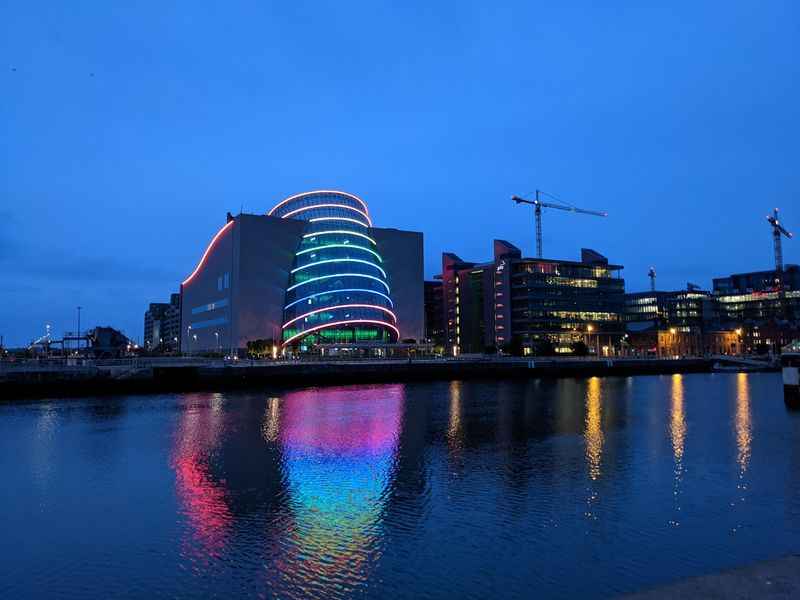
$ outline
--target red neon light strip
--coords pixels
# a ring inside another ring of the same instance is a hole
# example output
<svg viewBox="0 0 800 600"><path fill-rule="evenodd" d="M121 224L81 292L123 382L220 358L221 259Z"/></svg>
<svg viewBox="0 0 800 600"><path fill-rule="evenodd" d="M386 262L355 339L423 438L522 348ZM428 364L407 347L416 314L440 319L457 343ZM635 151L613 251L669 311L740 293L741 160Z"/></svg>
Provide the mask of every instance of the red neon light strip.
<svg viewBox="0 0 800 600"><path fill-rule="evenodd" d="M361 204L365 212L368 214L368 209L366 203L358 197L350 193L334 190L314 190L316 191L305 192L291 196L282 201L272 208L267 214L271 215L279 208L288 202L295 199L316 194L338 194L346 196L355 200Z"/></svg>
<svg viewBox="0 0 800 600"><path fill-rule="evenodd" d="M282 218L289 218L298 213L319 208L338 208L347 209L355 212L364 217L368 222L370 227L372 227L372 222L368 214L352 206L341 204L326 203L324 204L312 205L296 209L285 214Z"/></svg>
<svg viewBox="0 0 800 600"><path fill-rule="evenodd" d="M229 227L233 225L235 221L232 220L226 223L226 225L222 227L212 239L195 269L182 283L182 285L188 284L198 273L203 266L210 252L218 240Z"/></svg>
<svg viewBox="0 0 800 600"><path fill-rule="evenodd" d="M299 316L285 323L282 327L284 329L293 323L308 316L318 313L337 309L352 308L362 308L377 309L383 311L391 316L396 323L397 319L396 315L390 310L384 307L366 304L347 304L343 305L337 305L316 309Z"/></svg>
<svg viewBox="0 0 800 600"><path fill-rule="evenodd" d="M304 336L319 330L338 326L359 323L366 323L380 325L391 328L396 333L399 339L399 330L395 326L385 322L375 320L361 319L356 320L342 321L316 326L295 335L286 340L283 344L284 347L297 338Z"/></svg>

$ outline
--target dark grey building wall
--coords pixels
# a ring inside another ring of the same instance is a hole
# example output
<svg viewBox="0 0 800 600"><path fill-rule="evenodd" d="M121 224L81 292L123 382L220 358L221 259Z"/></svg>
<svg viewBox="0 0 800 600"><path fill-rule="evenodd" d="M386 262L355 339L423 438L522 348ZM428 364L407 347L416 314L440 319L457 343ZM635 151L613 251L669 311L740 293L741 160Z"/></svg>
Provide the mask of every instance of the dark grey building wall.
<svg viewBox="0 0 800 600"><path fill-rule="evenodd" d="M234 254L236 223L225 231L210 250L205 262L193 279L181 287L182 300L181 305L181 349L190 353L216 350L218 346L215 333L219 333L219 346L223 351L232 347L234 339L231 306L235 299L231 293L235 286ZM211 240L198 249L198 262L207 246ZM215 308L192 313L193 309L199 310L213 303ZM220 291L218 283L221 277L223 285ZM197 340L192 339L196 334ZM227 272L227 285L225 285Z"/></svg>
<svg viewBox="0 0 800 600"><path fill-rule="evenodd" d="M285 293L294 256L300 243L303 229L306 223L302 221L258 215L241 215L237 220L240 235L239 252L238 304L234 308L237 319L237 343L239 348L245 348L248 340L271 339L280 341Z"/></svg>
<svg viewBox="0 0 800 600"><path fill-rule="evenodd" d="M424 338L424 286L423 241L422 233L383 228L372 228L372 234L378 245L378 251L384 259L385 269L388 275L391 294L395 307L401 339L412 338L422 342Z"/></svg>

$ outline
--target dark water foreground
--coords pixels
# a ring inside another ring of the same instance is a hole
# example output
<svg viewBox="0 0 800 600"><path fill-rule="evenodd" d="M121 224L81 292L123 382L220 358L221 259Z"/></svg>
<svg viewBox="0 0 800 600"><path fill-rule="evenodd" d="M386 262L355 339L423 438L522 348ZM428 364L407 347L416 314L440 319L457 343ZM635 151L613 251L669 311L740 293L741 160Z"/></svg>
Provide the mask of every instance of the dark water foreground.
<svg viewBox="0 0 800 600"><path fill-rule="evenodd" d="M0 406L0 598L58 597L251 596L298 598L606 597L800 551L800 415L785 410L780 374L699 374L505 382L422 383L272 392L117 397Z"/></svg>

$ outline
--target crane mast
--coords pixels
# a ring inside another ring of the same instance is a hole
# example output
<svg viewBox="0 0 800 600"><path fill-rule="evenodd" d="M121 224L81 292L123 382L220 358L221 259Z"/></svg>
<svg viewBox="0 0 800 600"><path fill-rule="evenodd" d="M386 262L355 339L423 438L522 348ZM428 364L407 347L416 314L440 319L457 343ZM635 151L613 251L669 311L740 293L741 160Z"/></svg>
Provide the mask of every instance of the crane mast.
<svg viewBox="0 0 800 600"><path fill-rule="evenodd" d="M780 273L783 269L782 246L781 236L784 235L789 239L793 238L793 234L785 229L780 223L778 216L778 208L774 208L773 215L767 215L766 219L772 227L775 259L776 272Z"/></svg>
<svg viewBox="0 0 800 600"><path fill-rule="evenodd" d="M545 192L536 189L534 200L530 200L517 196L512 196L512 200L518 204L529 204L534 206L536 242L536 251L538 259L543 257L542 246L542 208L551 208L570 212L602 217L607 217L608 213L600 211L596 211L577 208L563 203L545 202L541 200L541 195L551 196Z"/></svg>

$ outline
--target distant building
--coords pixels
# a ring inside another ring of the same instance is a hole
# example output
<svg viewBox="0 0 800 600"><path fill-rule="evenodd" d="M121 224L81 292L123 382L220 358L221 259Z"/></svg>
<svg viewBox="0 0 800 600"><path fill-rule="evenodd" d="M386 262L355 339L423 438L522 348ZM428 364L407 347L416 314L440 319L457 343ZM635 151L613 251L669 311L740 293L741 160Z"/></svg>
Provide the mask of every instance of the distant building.
<svg viewBox="0 0 800 600"><path fill-rule="evenodd" d="M704 331L698 328L690 328L680 329L675 327L658 331L658 340L657 357L673 357L700 356L714 354L741 354L741 337L736 330L712 330Z"/></svg>
<svg viewBox="0 0 800 600"><path fill-rule="evenodd" d="M653 291L626 293L625 300L624 321L628 324L638 323L661 328L673 327L702 329L705 323L713 318L712 298L710 292L696 289L687 289L674 291Z"/></svg>
<svg viewBox="0 0 800 600"><path fill-rule="evenodd" d="M441 280L424 281L425 336L425 342L432 344L436 347L443 347L445 343L444 310L443 295L443 284Z"/></svg>
<svg viewBox="0 0 800 600"><path fill-rule="evenodd" d="M494 240L494 260L484 263L466 262L453 253L444 253L442 259L443 320L447 350L453 353L475 353L496 348L521 354L556 353L572 353L588 347L590 352L608 355L617 353L624 333L624 281L621 276L622 266L610 264L605 257L589 249L581 249L581 262L522 257L519 248L503 240Z"/></svg>
<svg viewBox="0 0 800 600"><path fill-rule="evenodd" d="M144 316L144 334L143 338L144 348L149 351L180 352L181 336L181 296L178 292L170 295L170 303L151 303Z"/></svg>
<svg viewBox="0 0 800 600"><path fill-rule="evenodd" d="M800 317L800 265L787 265L781 273L774 270L736 274L726 277L713 279L713 291L717 312L717 316L721 323L727 323L739 325L749 322L756 323L778 320L797 321Z"/></svg>
<svg viewBox="0 0 800 600"><path fill-rule="evenodd" d="M743 351L756 353L777 352L796 337L800 328L800 265L789 264L781 272L773 270L735 274L713 280L713 294L715 310L715 321L723 328L741 330L743 338Z"/></svg>
<svg viewBox="0 0 800 600"><path fill-rule="evenodd" d="M422 233L374 227L366 203L355 195L338 191L322 190L294 195L276 204L266 215L229 215L226 223L211 240L194 271L182 282L182 348L188 353L222 351L237 354L253 343L297 353L334 350L330 346L373 347L377 354L384 351L380 348L406 339L421 340L424 336Z"/></svg>
<svg viewBox="0 0 800 600"><path fill-rule="evenodd" d="M133 343L122 332L111 327L96 327L87 332L86 337L89 343L86 353L96 358L118 358L127 354L132 349Z"/></svg>

